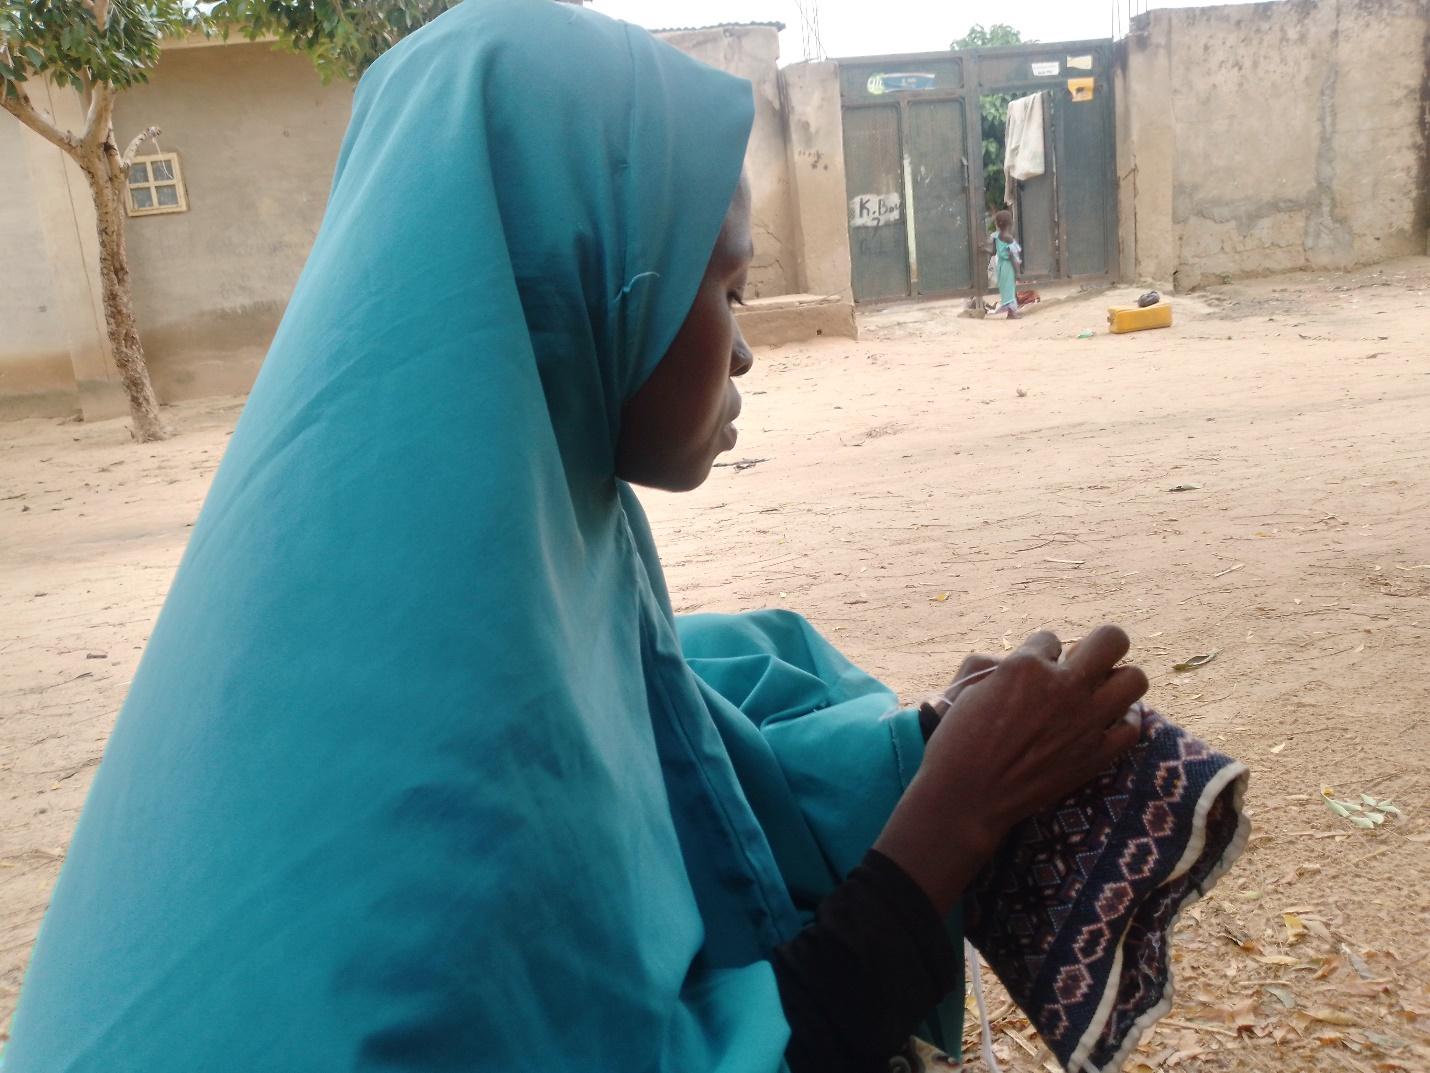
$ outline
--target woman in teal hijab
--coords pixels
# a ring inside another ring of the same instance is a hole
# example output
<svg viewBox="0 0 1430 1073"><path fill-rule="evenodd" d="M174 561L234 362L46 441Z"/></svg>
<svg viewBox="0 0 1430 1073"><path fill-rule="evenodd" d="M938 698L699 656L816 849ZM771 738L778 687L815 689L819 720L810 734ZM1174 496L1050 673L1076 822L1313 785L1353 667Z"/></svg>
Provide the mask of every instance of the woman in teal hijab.
<svg viewBox="0 0 1430 1073"><path fill-rule="evenodd" d="M4 1073L510 1070L563 1063L562 1069L769 1072L784 1068L797 983L776 982L780 951L842 925L813 917L876 843L934 921L947 916L1003 829L1085 778L1131 741L1111 724L1139 690L1107 636L1062 665L1048 635L959 696L926 748L918 717L788 613L674 621L651 538L628 481L675 489L697 485L734 438L735 378L750 366L731 313L750 257L748 207L739 179L752 110L751 90L621 23L547 0L470 0L394 48L361 81L320 234L203 511L96 778L33 956ZM999 786L997 811L973 808ZM850 952L845 972L874 972Z"/></svg>

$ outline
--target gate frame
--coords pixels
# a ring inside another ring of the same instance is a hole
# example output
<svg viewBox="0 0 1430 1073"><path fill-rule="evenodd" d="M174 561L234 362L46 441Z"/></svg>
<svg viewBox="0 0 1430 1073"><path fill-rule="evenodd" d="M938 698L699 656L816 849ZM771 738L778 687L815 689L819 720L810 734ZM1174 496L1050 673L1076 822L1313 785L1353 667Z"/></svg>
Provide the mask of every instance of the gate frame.
<svg viewBox="0 0 1430 1073"><path fill-rule="evenodd" d="M1091 54L1094 58L1092 70L1078 75L1097 78L1094 105L1102 109L1109 145L1103 179L1104 239L1107 252L1106 271L1075 276L1063 274L1067 248L1066 221L1061 210L1061 190L1055 165L1052 174L1057 244L1056 258L1057 274L1048 282L1071 283L1117 279L1121 273L1118 219L1114 43L1111 38L1022 44L974 49L843 57L835 59L837 69L850 64L907 67L930 61L958 58L960 86L921 91L894 92L875 99L849 99L839 79L841 113L853 109L883 107L898 103L902 146L911 101L958 101L963 108L965 141L962 165L965 170L971 279L981 282L986 274L979 240L987 197L983 164L981 101L983 95L1032 93L1066 86L1068 74L1065 61L1069 54ZM905 207L910 295L866 300L883 304L985 295L987 288L976 284L970 289L925 294L917 293L916 245L913 234L913 206L910 200ZM1019 61L1059 61L1059 76L1014 80L985 79L986 61ZM1065 127L1055 122L1053 164L1063 155Z"/></svg>

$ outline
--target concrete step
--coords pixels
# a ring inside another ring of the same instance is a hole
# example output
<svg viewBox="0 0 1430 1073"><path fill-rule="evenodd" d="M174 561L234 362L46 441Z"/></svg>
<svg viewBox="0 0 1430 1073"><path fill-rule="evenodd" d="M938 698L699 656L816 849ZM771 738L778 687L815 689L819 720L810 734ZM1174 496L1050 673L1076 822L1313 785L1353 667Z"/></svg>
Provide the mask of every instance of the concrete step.
<svg viewBox="0 0 1430 1073"><path fill-rule="evenodd" d="M788 294L750 300L736 311L737 321L746 340L752 346L770 346L803 341L826 336L857 338L857 329L852 301L839 295Z"/></svg>

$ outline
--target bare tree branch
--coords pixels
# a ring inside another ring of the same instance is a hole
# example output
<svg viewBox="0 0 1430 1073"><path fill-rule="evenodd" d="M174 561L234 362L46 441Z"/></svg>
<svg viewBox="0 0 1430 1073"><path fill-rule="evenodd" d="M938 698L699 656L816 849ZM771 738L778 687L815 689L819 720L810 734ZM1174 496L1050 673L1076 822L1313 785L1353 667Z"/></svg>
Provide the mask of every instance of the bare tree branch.
<svg viewBox="0 0 1430 1073"><path fill-rule="evenodd" d="M81 143L73 134L57 126L49 115L35 105L30 97L19 85L15 85L16 97L0 94L0 107L14 115L20 122L66 152L73 154L79 150Z"/></svg>
<svg viewBox="0 0 1430 1073"><path fill-rule="evenodd" d="M149 140L157 138L161 132L161 128L150 125L133 138L122 154L120 159L123 167L126 171L132 163L135 155L141 144Z"/></svg>

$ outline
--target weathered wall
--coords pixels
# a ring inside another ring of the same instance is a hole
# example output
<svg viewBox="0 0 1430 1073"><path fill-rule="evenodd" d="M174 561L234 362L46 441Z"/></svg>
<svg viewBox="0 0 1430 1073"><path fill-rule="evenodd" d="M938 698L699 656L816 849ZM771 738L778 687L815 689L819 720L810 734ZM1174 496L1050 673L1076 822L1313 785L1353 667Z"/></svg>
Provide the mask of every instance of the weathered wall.
<svg viewBox="0 0 1430 1073"><path fill-rule="evenodd" d="M1170 286L1176 266L1177 242L1173 219L1174 164L1176 160L1174 117L1171 112L1172 81L1168 30L1144 24L1120 45L1115 81L1117 148L1117 173L1119 177L1119 249L1122 272L1128 277ZM1167 12L1151 13L1159 18Z"/></svg>
<svg viewBox="0 0 1430 1073"><path fill-rule="evenodd" d="M779 45L777 28L772 25L714 27L696 30L660 32L656 35L699 61L749 80L753 87L755 106L754 122L746 157L746 170L751 183L755 254L749 275L748 296L763 297L788 293L798 289L798 249L795 243L795 226L778 71Z"/></svg>
<svg viewBox="0 0 1430 1073"><path fill-rule="evenodd" d="M829 62L792 64L781 71L794 222L794 245L798 253L798 278L788 281L800 292L817 295L839 295L852 301L851 259L847 223L847 197L843 150L842 115L837 63Z"/></svg>
<svg viewBox="0 0 1430 1073"><path fill-rule="evenodd" d="M34 211L34 181L31 174L31 148L28 141L40 142L33 133L8 120L0 126L0 226L14 271L6 273L4 286L0 286L0 416L50 416L67 414L74 409L75 382L67 343L58 310L47 244L39 214Z"/></svg>
<svg viewBox="0 0 1430 1073"><path fill-rule="evenodd" d="M110 358L98 291L95 217L87 187L80 173L60 150L5 115L0 120L0 240L20 267L6 274L6 285L0 289L0 416L62 416L83 408L92 416L105 418L125 411L124 397ZM62 125L74 128L82 123L78 96L68 90L55 90L39 80L30 87L39 104Z"/></svg>
<svg viewBox="0 0 1430 1073"><path fill-rule="evenodd" d="M131 218L127 228L137 314L157 391L164 400L248 390L266 352L321 221L339 146L349 117L353 86L340 81L324 87L307 58L275 51L269 44L245 44L167 50L150 83L123 94L116 109L116 128L122 132L157 124L163 150L178 152L188 192L189 212Z"/></svg>
<svg viewBox="0 0 1430 1073"><path fill-rule="evenodd" d="M1137 19L1123 48L1119 106L1121 197L1135 209L1123 217L1123 245L1137 278L1169 282L1182 290L1222 278L1285 270L1342 268L1426 250L1426 139L1425 96L1429 18L1425 0L1287 0L1283 3L1156 11Z"/></svg>
<svg viewBox="0 0 1430 1073"><path fill-rule="evenodd" d="M169 46L150 83L125 92L116 108L115 125L121 140L147 125L161 126L160 148L179 154L190 210L128 219L127 234L136 313L160 400L247 391L257 373L320 223L354 88L346 82L323 86L308 60L260 44L236 43ZM91 418L125 412L108 353L96 276L92 209L79 172L54 149L4 116L0 121L0 243L24 251L27 268L19 285L0 291L0 415L82 413ZM752 185L756 251L748 288L751 299L795 292L846 293L849 283L838 94L833 65L815 65L797 78L795 125L786 125L775 26L753 25L665 33L668 42L702 61L751 80L756 114L746 162ZM74 94L56 94L53 106L73 124ZM801 258L802 230L816 255ZM803 169L798 191L791 175L796 160Z"/></svg>

